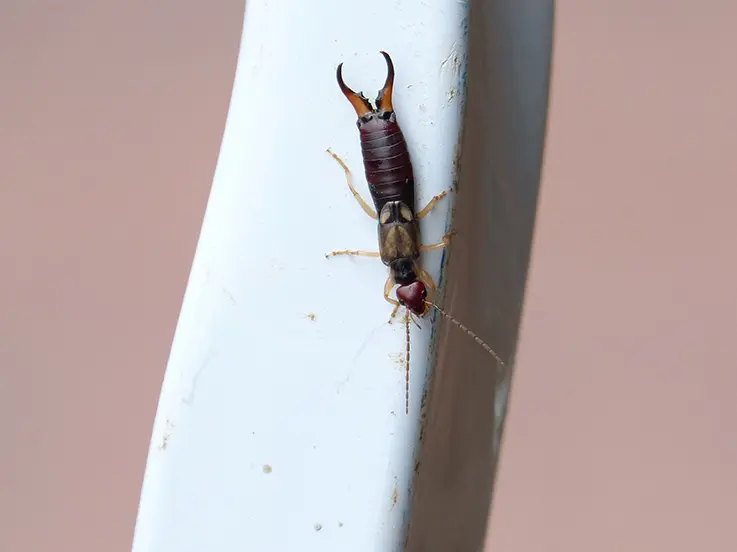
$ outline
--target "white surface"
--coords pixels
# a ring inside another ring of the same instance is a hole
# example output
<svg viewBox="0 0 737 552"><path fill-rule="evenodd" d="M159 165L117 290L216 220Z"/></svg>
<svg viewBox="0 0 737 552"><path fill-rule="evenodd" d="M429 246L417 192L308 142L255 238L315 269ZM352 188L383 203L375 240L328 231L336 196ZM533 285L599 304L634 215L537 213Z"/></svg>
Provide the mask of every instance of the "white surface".
<svg viewBox="0 0 737 552"><path fill-rule="evenodd" d="M249 0L234 91L216 174L164 382L152 438L133 548L137 552L400 551L409 514L410 490L429 355L430 319L412 331L410 414L405 416L404 324L387 325L391 307L381 296L388 269L376 258L324 257L331 249L377 249L376 225L350 195L342 170L325 151L330 146L352 167L357 188L370 201L361 161L355 113L336 85L335 68L343 60L345 83L373 100L387 75L380 49L390 52L396 68L394 107L409 145L417 182L418 206L452 184L454 152L459 130L465 45L466 6L457 0L352 2L276 2ZM445 230L452 194L421 225L425 243L438 242ZM424 266L438 279L442 251L423 255Z"/></svg>

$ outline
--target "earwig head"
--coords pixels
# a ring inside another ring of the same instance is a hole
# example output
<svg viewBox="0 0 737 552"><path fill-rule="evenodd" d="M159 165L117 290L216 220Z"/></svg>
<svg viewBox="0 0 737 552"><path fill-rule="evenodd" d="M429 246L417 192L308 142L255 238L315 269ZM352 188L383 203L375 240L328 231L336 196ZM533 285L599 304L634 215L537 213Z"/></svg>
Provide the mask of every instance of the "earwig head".
<svg viewBox="0 0 737 552"><path fill-rule="evenodd" d="M425 300L427 296L427 292L424 284L420 280L416 280L411 283L399 286L396 291L396 295L399 302L415 315L422 317L426 311L426 304Z"/></svg>
<svg viewBox="0 0 737 552"><path fill-rule="evenodd" d="M390 265L393 280L398 286L396 293L397 298L400 304L404 306L414 314L421 317L425 312L426 309L425 300L427 296L427 292L424 284L418 280L414 261L406 258L401 258L393 261Z"/></svg>
<svg viewBox="0 0 737 552"><path fill-rule="evenodd" d="M376 100L376 110L362 92L357 93L347 86L344 82L342 76L342 62L337 69L337 79L340 89L352 105L359 119L359 128L364 123L376 118L381 119L391 119L394 115L392 101L392 94L394 78L394 68L390 57L386 52L380 51L387 63L388 72L384 87L380 90Z"/></svg>

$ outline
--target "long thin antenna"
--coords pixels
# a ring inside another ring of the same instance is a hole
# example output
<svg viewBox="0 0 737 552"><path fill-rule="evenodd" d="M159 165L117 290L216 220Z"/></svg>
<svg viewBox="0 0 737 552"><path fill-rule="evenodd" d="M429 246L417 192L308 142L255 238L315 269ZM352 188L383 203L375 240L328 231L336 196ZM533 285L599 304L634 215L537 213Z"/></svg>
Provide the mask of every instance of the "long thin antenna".
<svg viewBox="0 0 737 552"><path fill-rule="evenodd" d="M459 321L434 303L425 300L426 304L434 308L472 338L488 352L503 368L507 366L505 363L493 350L489 345Z"/></svg>
<svg viewBox="0 0 737 552"><path fill-rule="evenodd" d="M406 373L406 416L409 412L409 389L410 367L410 314L408 309L404 309L406 310L405 320L406 332L406 363L405 367Z"/></svg>

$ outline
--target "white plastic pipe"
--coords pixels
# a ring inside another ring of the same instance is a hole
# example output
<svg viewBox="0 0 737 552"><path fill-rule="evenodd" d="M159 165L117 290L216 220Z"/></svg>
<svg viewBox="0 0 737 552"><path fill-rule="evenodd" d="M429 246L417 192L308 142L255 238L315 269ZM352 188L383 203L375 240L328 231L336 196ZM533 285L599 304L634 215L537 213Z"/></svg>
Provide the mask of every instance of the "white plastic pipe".
<svg viewBox="0 0 737 552"><path fill-rule="evenodd" d="M410 149L417 183L418 207L452 185L464 89L466 5L458 0L347 2L281 2L249 0L232 100L213 186L168 364L154 426L133 546L134 552L195 551L353 552L400 551L405 537L423 394L430 363L431 318L412 328L410 411L405 415L404 323L387 324L391 308L381 294L388 270L377 258L325 257L333 249L377 250L376 222L366 216L348 190L342 169L325 151L329 146L350 164L358 190L370 201L363 171L355 112L337 88L335 69L343 61L345 83L373 99L385 80L386 66L378 50L389 51L396 67L394 105ZM425 244L438 242L446 230L452 194L420 224ZM424 266L438 282L443 252L423 254Z"/></svg>

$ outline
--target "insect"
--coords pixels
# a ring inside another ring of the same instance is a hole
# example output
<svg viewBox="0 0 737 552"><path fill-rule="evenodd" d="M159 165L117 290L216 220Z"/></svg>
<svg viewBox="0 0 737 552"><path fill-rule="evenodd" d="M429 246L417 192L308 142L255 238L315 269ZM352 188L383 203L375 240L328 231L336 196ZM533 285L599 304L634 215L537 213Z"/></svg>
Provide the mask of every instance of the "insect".
<svg viewBox="0 0 737 552"><path fill-rule="evenodd" d="M387 66L387 78L376 99L375 109L362 93L356 93L343 82L342 63L338 65L336 74L339 88L356 111L365 173L375 210L365 201L353 186L351 172L347 164L328 147L328 152L343 168L350 191L366 214L378 222L379 252L352 250L333 251L325 256L350 255L380 258L389 269L389 275L384 286L384 299L394 306L389 320L391 323L401 305L406 308L405 318L407 339L406 360L406 414L409 410L409 323L412 315L422 318L433 307L477 341L503 365L501 359L475 334L429 300L437 289L433 279L420 265L420 252L446 248L455 232L448 232L439 243L424 246L421 242L418 221L427 215L449 192L444 191L434 197L419 211L415 211L414 175L405 138L398 124L392 101L395 72L391 56L382 50ZM396 285L396 300L390 296Z"/></svg>

